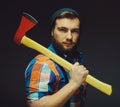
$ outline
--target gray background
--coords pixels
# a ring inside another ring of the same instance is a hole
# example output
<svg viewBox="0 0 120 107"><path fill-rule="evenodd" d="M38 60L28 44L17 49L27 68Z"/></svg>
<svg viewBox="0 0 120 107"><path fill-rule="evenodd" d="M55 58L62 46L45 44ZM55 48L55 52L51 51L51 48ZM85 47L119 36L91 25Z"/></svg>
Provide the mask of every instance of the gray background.
<svg viewBox="0 0 120 107"><path fill-rule="evenodd" d="M91 75L92 75L98 79L113 86L113 92L111 96L107 96L94 88L88 85L87 94L87 103L86 107L119 107L120 97L119 99L120 93L120 87L119 83L120 79L119 77L120 73L119 74L120 66L120 41L120 5L119 0L43 0L45 1L36 0L32 1L28 0L13 0L5 1L7 0L2 0L0 4L0 49L1 49L0 54L0 107L7 107L9 106L14 107L25 107L25 88L24 75L24 71L28 63L34 56L38 54L38 52L27 48L22 45L18 46L13 41L14 32L15 33L20 21L22 11L27 12L36 18L40 22L33 29L28 32L28 37L29 37L38 42L46 47L49 45L51 38L49 34L49 21L50 17L54 11L60 8L65 7L70 7L80 12L82 25L82 31L79 50L84 53L84 60L88 69L89 69Z"/></svg>

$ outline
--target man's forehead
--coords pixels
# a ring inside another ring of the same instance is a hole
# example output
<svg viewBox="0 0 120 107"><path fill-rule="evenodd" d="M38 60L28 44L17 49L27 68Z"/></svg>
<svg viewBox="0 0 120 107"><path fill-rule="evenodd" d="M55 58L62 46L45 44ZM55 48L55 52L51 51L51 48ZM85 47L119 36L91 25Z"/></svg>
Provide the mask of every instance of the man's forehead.
<svg viewBox="0 0 120 107"><path fill-rule="evenodd" d="M64 18L62 19L57 19L55 23L55 26L62 27L72 27L79 28L80 27L80 23L79 19L75 18L76 19L70 19Z"/></svg>

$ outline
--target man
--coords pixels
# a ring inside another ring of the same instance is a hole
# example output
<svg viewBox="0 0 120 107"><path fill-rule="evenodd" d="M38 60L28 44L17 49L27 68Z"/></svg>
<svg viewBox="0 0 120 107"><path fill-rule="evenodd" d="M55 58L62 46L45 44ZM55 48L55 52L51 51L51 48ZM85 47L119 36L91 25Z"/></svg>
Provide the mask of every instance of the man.
<svg viewBox="0 0 120 107"><path fill-rule="evenodd" d="M26 86L26 96L29 107L83 107L85 102L86 83L84 81L88 73L88 71L82 64L82 54L80 54L77 50L80 34L80 16L75 10L68 8L64 8L55 12L51 18L51 32L52 42L48 48L50 50L56 54L67 60L71 63L73 64L71 71L69 72L64 68L59 65L47 57L43 55L39 55L34 58L29 64L25 72Z"/></svg>

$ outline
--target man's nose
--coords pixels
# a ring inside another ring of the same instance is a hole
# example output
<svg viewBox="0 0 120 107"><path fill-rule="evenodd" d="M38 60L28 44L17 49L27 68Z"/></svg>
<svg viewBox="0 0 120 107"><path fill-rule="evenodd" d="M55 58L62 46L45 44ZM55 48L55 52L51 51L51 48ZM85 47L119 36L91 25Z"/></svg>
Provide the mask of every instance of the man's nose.
<svg viewBox="0 0 120 107"><path fill-rule="evenodd" d="M68 31L67 35L67 39L72 39L72 32L70 31Z"/></svg>

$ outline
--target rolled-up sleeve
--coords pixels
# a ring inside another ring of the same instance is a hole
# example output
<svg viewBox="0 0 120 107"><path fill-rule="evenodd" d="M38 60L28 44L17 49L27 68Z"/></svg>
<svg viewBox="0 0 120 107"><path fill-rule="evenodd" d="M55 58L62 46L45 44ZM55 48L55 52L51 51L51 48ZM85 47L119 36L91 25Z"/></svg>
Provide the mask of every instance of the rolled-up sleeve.
<svg viewBox="0 0 120 107"><path fill-rule="evenodd" d="M29 64L27 68L26 67L25 75L26 91L26 96L27 100L32 101L37 100L48 94L52 94L53 92L53 87L52 85L56 80L55 74L53 73L48 64L44 62L45 63L38 61L40 60L34 59L33 59Z"/></svg>

